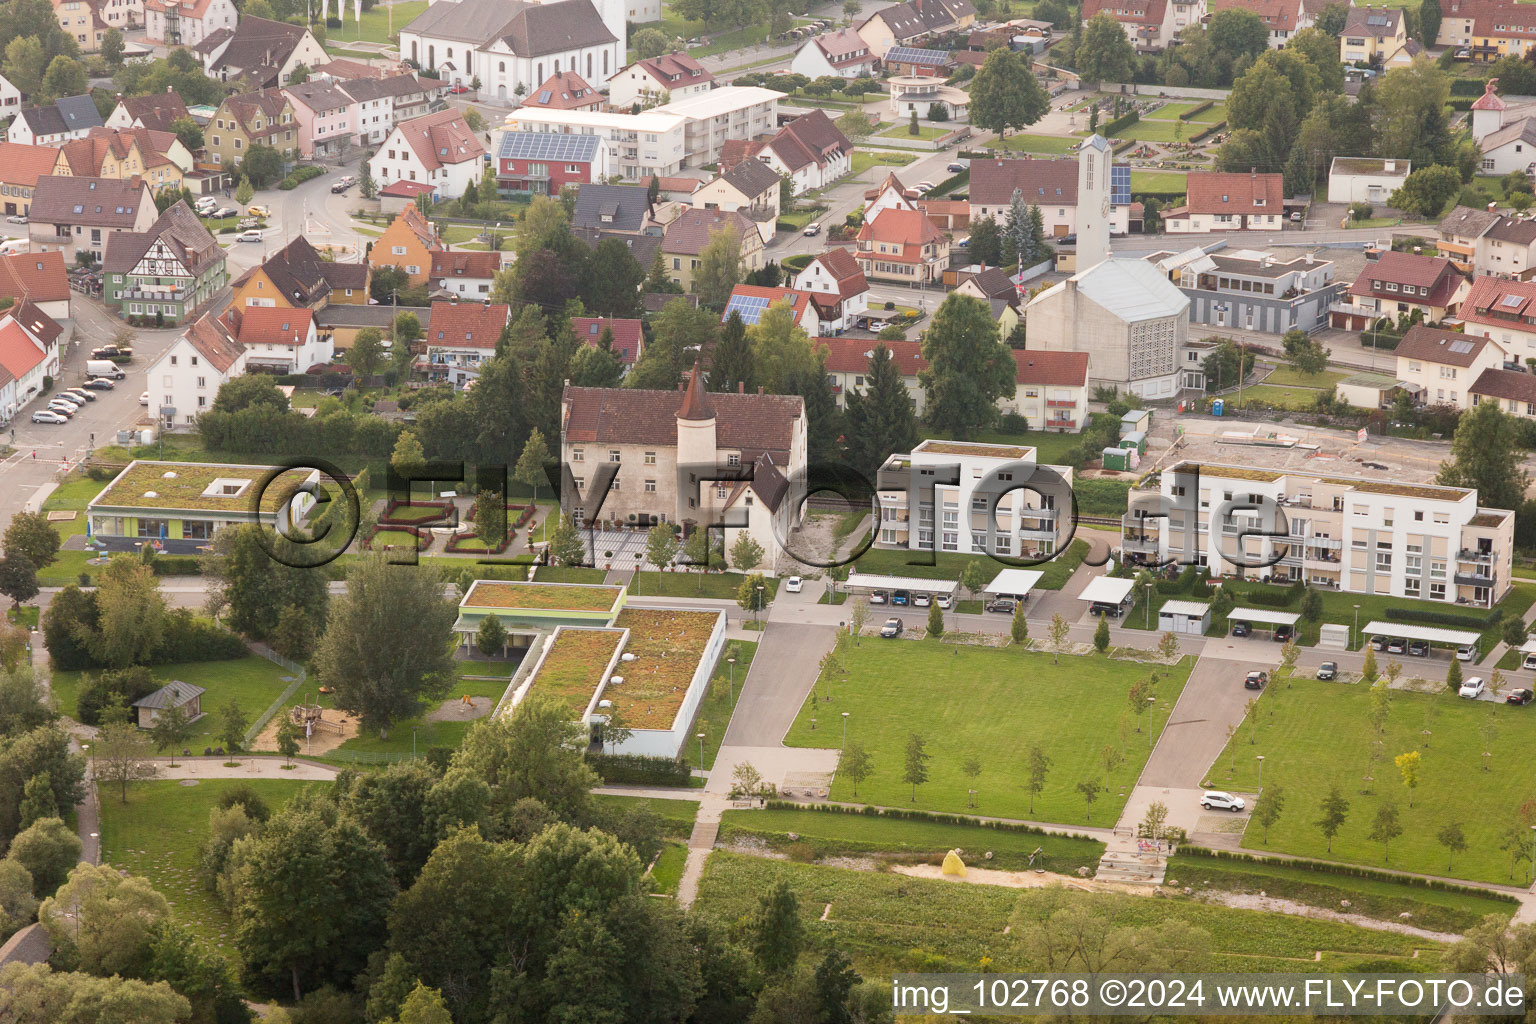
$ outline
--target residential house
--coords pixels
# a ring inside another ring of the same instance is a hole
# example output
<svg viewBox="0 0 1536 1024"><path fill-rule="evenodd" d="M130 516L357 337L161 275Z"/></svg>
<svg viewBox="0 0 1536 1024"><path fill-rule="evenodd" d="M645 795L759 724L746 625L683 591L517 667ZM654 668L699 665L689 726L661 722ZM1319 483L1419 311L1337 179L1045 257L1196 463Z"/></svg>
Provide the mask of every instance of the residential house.
<svg viewBox="0 0 1536 1024"><path fill-rule="evenodd" d="M1524 56L1536 40L1536 18L1521 4L1507 0L1446 0L1442 7L1442 17L1436 41L1437 45L1452 48L1474 63L1490 63L1505 55Z"/></svg>
<svg viewBox="0 0 1536 1024"><path fill-rule="evenodd" d="M173 133L139 128L118 130L94 127L83 139L71 140L58 147L53 174L124 179L139 176L156 192L181 190L185 174L194 169L193 155Z"/></svg>
<svg viewBox="0 0 1536 1024"><path fill-rule="evenodd" d="M1355 331L1364 330L1381 318L1393 320L1419 313L1425 322L1435 323L1455 313L1470 289L1468 281L1451 261L1443 257L1388 250L1366 265L1348 291L1349 303L1336 304L1331 315L1331 326Z"/></svg>
<svg viewBox="0 0 1536 1024"><path fill-rule="evenodd" d="M59 322L70 318L72 292L62 253L56 250L43 252L23 252L0 255L0 299L12 299L12 304L29 301L50 318Z"/></svg>
<svg viewBox="0 0 1536 1024"><path fill-rule="evenodd" d="M300 66L312 68L330 59L323 48L307 27L247 15L240 18L234 29L216 28L191 47L200 57L209 76L222 81L242 81L248 89L263 90L277 88L292 82L294 70Z"/></svg>
<svg viewBox="0 0 1536 1024"><path fill-rule="evenodd" d="M314 311L308 308L247 306L233 307L224 314L224 322L247 352L247 363L250 369L281 374L302 374L315 366L330 363L334 357L333 339L329 333L318 333L314 319Z"/></svg>
<svg viewBox="0 0 1536 1024"><path fill-rule="evenodd" d="M787 308L794 324L812 337L816 334L818 326L818 313L809 293L799 291L794 289L737 284L732 292L721 316L722 324L733 314L737 314L748 328L756 325L769 308L779 306Z"/></svg>
<svg viewBox="0 0 1536 1024"><path fill-rule="evenodd" d="M221 387L230 380L246 373L247 349L237 339L225 319L208 312L194 320L183 334L150 363L146 372L146 385L161 415L161 422L175 430L193 430L199 415L211 406Z"/></svg>
<svg viewBox="0 0 1536 1024"><path fill-rule="evenodd" d="M969 276L953 291L957 294L966 295L987 303L998 326L999 337L1006 341L1021 321L1022 307L1018 287L1006 272L996 267L989 267Z"/></svg>
<svg viewBox="0 0 1536 1024"><path fill-rule="evenodd" d="M1210 0L1210 10L1212 14L1228 9L1244 10L1257 16L1264 24L1268 32L1268 44L1271 49L1282 49L1296 32L1312 25L1313 20L1301 0Z"/></svg>
<svg viewBox="0 0 1536 1024"><path fill-rule="evenodd" d="M888 209L875 221L864 221L857 236L856 260L867 279L923 285L940 281L949 261L950 241L921 211Z"/></svg>
<svg viewBox="0 0 1536 1024"><path fill-rule="evenodd" d="M92 98L87 95L60 98L50 105L25 109L18 112L7 130L7 140L14 143L55 146L71 139L83 138L90 129L103 126L103 121Z"/></svg>
<svg viewBox="0 0 1536 1024"><path fill-rule="evenodd" d="M47 146L0 142L0 201L5 215L29 215L32 198L39 178L51 174L58 161L58 150Z"/></svg>
<svg viewBox="0 0 1536 1024"><path fill-rule="evenodd" d="M125 318L150 317L158 324L176 325L198 317L228 282L225 251L183 199L177 201L155 220L144 233L123 232L109 236L103 261L103 302Z"/></svg>
<svg viewBox="0 0 1536 1024"><path fill-rule="evenodd" d="M28 300L24 299L0 315L0 366L13 381L8 391L10 410L3 418L10 420L34 398L44 393L45 378L59 379L61 366L58 340L63 331L60 325ZM0 404L0 412L5 412L4 404Z"/></svg>
<svg viewBox="0 0 1536 1024"><path fill-rule="evenodd" d="M739 212L697 209L684 211L665 227L661 249L666 270L673 283L678 284L685 293L693 293L694 272L700 263L700 255L714 232L724 230L731 232L740 240L741 270L743 277L763 265L763 240L754 224Z"/></svg>
<svg viewBox="0 0 1536 1024"><path fill-rule="evenodd" d="M75 41L81 53L89 54L100 53L103 36L111 26L100 9L100 0L52 0L52 6L60 28L64 35Z"/></svg>
<svg viewBox="0 0 1536 1024"><path fill-rule="evenodd" d="M1365 203L1373 205L1384 205L1396 190L1400 188L1412 170L1412 161L1377 158L1344 157L1334 157L1330 165L1327 196L1330 203Z"/></svg>
<svg viewBox="0 0 1536 1024"><path fill-rule="evenodd" d="M1496 176L1502 176L1514 172L1528 175L1536 164L1536 118L1521 118L1481 138L1478 142L1482 152L1481 173Z"/></svg>
<svg viewBox="0 0 1536 1024"><path fill-rule="evenodd" d="M868 308L868 281L856 258L846 247L833 247L812 259L792 280L795 289L809 294L818 314L819 328L815 333L822 335L836 335L854 327L858 319Z"/></svg>
<svg viewBox="0 0 1536 1024"><path fill-rule="evenodd" d="M560 111L534 107L515 109L508 114L503 125L506 131L528 131L558 134L591 135L604 139L608 146L610 171L628 181L644 181L654 177L671 177L682 169L689 156L686 150L686 117L654 109L635 115L624 112L593 110Z"/></svg>
<svg viewBox="0 0 1536 1024"><path fill-rule="evenodd" d="M600 345L604 331L611 332L612 349L627 372L644 353L644 343L642 321L638 319L590 317L570 317L572 331L577 340L588 346L595 347Z"/></svg>
<svg viewBox="0 0 1536 1024"><path fill-rule="evenodd" d="M701 372L691 374L685 392L622 388L606 389L566 387L561 402L561 463L573 470L561 494L562 510L579 524L599 520L639 524L671 522L693 527L724 527L724 547L729 552L742 529L765 551L764 572L798 569L787 557L782 544L800 526L799 513L804 503L807 460L807 421L801 396L705 392ZM708 480L678 472L682 466L716 465L723 470L749 464L753 471L751 481ZM599 496L588 483L607 465L618 471L607 491Z"/></svg>
<svg viewBox="0 0 1536 1024"><path fill-rule="evenodd" d="M0 355L0 424L9 424L15 417L20 405L17 393L17 382L15 377L5 365L3 355ZM0 952L4 952L15 939L8 941L5 947L0 947Z"/></svg>
<svg viewBox="0 0 1536 1024"><path fill-rule="evenodd" d="M857 31L872 53L881 58L893 47L911 45L933 35L941 35L970 28L976 21L976 12L969 0L908 0L875 12L857 27Z"/></svg>
<svg viewBox="0 0 1536 1024"><path fill-rule="evenodd" d="M722 153L720 164L723 171L731 169L740 161L753 158L767 165L777 175L790 177L795 195L829 186L850 172L854 146L824 111L819 109L798 117L784 125L772 137L728 143Z"/></svg>
<svg viewBox="0 0 1536 1024"><path fill-rule="evenodd" d="M591 182L580 185L571 221L572 230L593 230L631 235L661 230L652 220L653 207L649 199L648 187L640 185L617 185Z"/></svg>
<svg viewBox="0 0 1536 1024"><path fill-rule="evenodd" d="M31 205L29 236L38 247L59 248L72 260L81 252L88 252L95 261L100 261L105 252L106 238L113 233L146 231L158 215L149 186L140 178L116 179L47 175L39 177Z"/></svg>
<svg viewBox="0 0 1536 1024"><path fill-rule="evenodd" d="M1433 328L1418 323L1405 334L1392 354L1395 359L1397 379L1422 403L1468 409L1474 403L1470 387L1486 370L1502 371L1510 356L1501 345L1489 338Z"/></svg>
<svg viewBox="0 0 1536 1024"><path fill-rule="evenodd" d="M715 76L692 57L681 51L637 61L623 68L607 79L609 90L609 103L617 110L631 109L635 104L647 108L707 92L715 86Z"/></svg>
<svg viewBox="0 0 1536 1024"><path fill-rule="evenodd" d="M1197 247L1178 253L1157 252L1148 256L1190 300L1189 315L1192 323L1280 334L1296 328L1310 333L1328 325L1331 308L1343 297L1344 285L1335 280L1335 264L1310 253L1284 260L1271 253L1244 249L1209 252Z"/></svg>
<svg viewBox="0 0 1536 1024"><path fill-rule="evenodd" d="M1363 63L1379 65L1402 61L1411 46L1402 9L1378 7L1357 7L1351 4L1348 8L1344 27L1339 37L1340 59L1345 64Z"/></svg>
<svg viewBox="0 0 1536 1024"><path fill-rule="evenodd" d="M865 193L865 207L863 220L867 223L876 220L885 210L892 209L917 210L914 200L916 193L902 184L894 171L887 173L881 184ZM979 206L971 211L973 220L978 214ZM972 161L972 167L977 166L977 161ZM975 188L973 178L972 191Z"/></svg>
<svg viewBox="0 0 1536 1024"><path fill-rule="evenodd" d="M1030 429L1077 433L1081 431L1090 414L1089 354L1085 352L1015 350L1010 351L1017 365L1016 389L1011 399L1000 400L999 406L1003 411L1024 417Z"/></svg>
<svg viewBox="0 0 1536 1024"><path fill-rule="evenodd" d="M356 102L353 126L358 147L372 147L381 144L396 124L428 114L443 87L438 82L419 78L412 73L377 77L358 77L337 81L338 87Z"/></svg>
<svg viewBox="0 0 1536 1024"><path fill-rule="evenodd" d="M1503 349L1511 361L1519 363L1536 356L1536 282L1508 280L1491 277L1478 277L1462 300L1457 313L1467 335L1491 338Z"/></svg>
<svg viewBox="0 0 1536 1024"><path fill-rule="evenodd" d="M409 277L410 286L429 283L432 260L432 253L445 248L433 225L415 207L408 207L400 212L374 243L368 254L368 262L375 271L384 266L394 266L403 269Z"/></svg>
<svg viewBox="0 0 1536 1024"><path fill-rule="evenodd" d="M145 35L148 41L169 46L195 47L216 32L222 30L234 33L240 17L232 0L143 0Z"/></svg>
<svg viewBox="0 0 1536 1024"><path fill-rule="evenodd" d="M231 307L238 309L251 307L323 309L333 304L359 305L367 302L370 265L323 260L318 252L302 234L259 264L247 271L231 283L232 294Z"/></svg>
<svg viewBox="0 0 1536 1024"><path fill-rule="evenodd" d="M1482 372L1469 387L1470 405L1475 406L1491 401L1509 415L1525 419L1536 419L1536 376L1528 372L1498 368L1490 368Z"/></svg>
<svg viewBox="0 0 1536 1024"><path fill-rule="evenodd" d="M791 62L790 71L814 79L831 76L849 79L874 75L879 60L858 32L850 28L842 28L835 31L811 37L798 50Z"/></svg>
<svg viewBox="0 0 1536 1024"><path fill-rule="evenodd" d="M484 301L488 299L496 273L501 269L501 256L500 252L453 250L440 250L431 252L429 294L446 294L460 300Z"/></svg>
<svg viewBox="0 0 1536 1024"><path fill-rule="evenodd" d="M589 82L608 79L621 64L626 47L626 26L623 12L616 0L565 0L535 4L494 0L458 0L431 5L400 31L400 54L424 71L437 71L444 82L468 84L479 78L479 93L504 103L531 91L553 74L572 69Z"/></svg>
<svg viewBox="0 0 1536 1024"><path fill-rule="evenodd" d="M780 209L780 176L759 160L744 160L697 189L690 198L694 209L733 211L740 213L755 224L765 245L774 237Z"/></svg>
<svg viewBox="0 0 1536 1024"><path fill-rule="evenodd" d="M292 102L277 87L226 97L216 110L213 120L205 129L205 159L212 168L234 173L254 145L267 145L278 151L286 161L296 160L300 154L299 133Z"/></svg>
<svg viewBox="0 0 1536 1024"><path fill-rule="evenodd" d="M19 110L24 99L23 95L18 88L2 75L0 75L0 116L10 116Z"/></svg>
<svg viewBox="0 0 1536 1024"><path fill-rule="evenodd" d="M1184 28L1202 23L1207 15L1207 0L1085 0L1081 13L1083 25L1102 12L1120 23L1131 43L1141 52L1159 52L1176 43L1178 35Z"/></svg>
<svg viewBox="0 0 1536 1024"><path fill-rule="evenodd" d="M295 120L300 154L303 159L343 159L349 152L359 132L357 125L358 101L335 80L312 77L304 82L284 87L282 92L290 102Z"/></svg>
<svg viewBox="0 0 1536 1024"><path fill-rule="evenodd" d="M892 46L881 59L884 71L893 76L926 78L930 77L947 78L955 70L956 62L949 51L903 46Z"/></svg>
<svg viewBox="0 0 1536 1024"><path fill-rule="evenodd" d="M430 325L418 346L425 346L425 354L417 357L416 369L432 381L449 381L457 388L461 388L477 377L480 365L494 355L497 343L510 318L509 305L472 302L439 302L433 302Z"/></svg>
<svg viewBox="0 0 1536 1024"><path fill-rule="evenodd" d="M603 97L573 70L569 69L551 75L524 99L522 105L557 110L600 109L604 101Z"/></svg>
<svg viewBox="0 0 1536 1024"><path fill-rule="evenodd" d="M542 132L508 131L500 134L496 157L497 188L502 195L536 194L557 196L566 185L582 186L607 177L609 150L606 141L596 135L562 135Z"/></svg>
<svg viewBox="0 0 1536 1024"><path fill-rule="evenodd" d="M777 108L784 95L776 91L760 87L727 86L672 101L651 111L684 117L684 145L688 160L698 165L719 163L725 145L732 140L752 139L777 128Z"/></svg>
<svg viewBox="0 0 1536 1024"><path fill-rule="evenodd" d="M1440 237L1436 244L1437 252L1457 265L1463 272L1481 276L1499 276L1529 279L1536 274L1536 223L1516 215L1499 213L1495 208L1481 209L1458 206L1438 226Z"/></svg>
<svg viewBox="0 0 1536 1024"><path fill-rule="evenodd" d="M973 225L978 219L991 218L1001 226L1007 223L1015 191L1027 206L1039 206L1046 235L1056 238L1077 234L1080 215L1079 204L1080 156L1060 159L979 159L970 161L969 220ZM1111 185L1109 215L1110 233L1128 234L1130 205L1127 177L1125 188L1118 191Z"/></svg>
<svg viewBox="0 0 1536 1024"><path fill-rule="evenodd" d="M176 121L191 118L188 109L179 94L167 88L167 92L131 97L119 96L117 105L105 121L105 127L109 129L145 128L155 131L173 131L172 126Z"/></svg>
<svg viewBox="0 0 1536 1024"><path fill-rule="evenodd" d="M98 14L110 26L125 32L140 28L145 22L144 0L98 0L97 5Z"/></svg>
<svg viewBox="0 0 1536 1024"><path fill-rule="evenodd" d="M480 179L486 160L486 149L480 139L469 127L462 113L453 107L445 110L397 124L373 156L370 167L375 179L386 184L398 180L421 181L433 186L440 197L456 198L462 195L466 186Z"/></svg>
<svg viewBox="0 0 1536 1024"><path fill-rule="evenodd" d="M906 388L916 416L922 417L926 404L926 393L918 376L929 367L921 352L921 343L916 341L882 340L824 336L816 338L816 345L826 350L825 364L832 390L839 407L846 408L847 396L851 391L862 395L867 392L869 367L876 348L883 345L890 353L893 366L900 375Z"/></svg>
<svg viewBox="0 0 1536 1024"><path fill-rule="evenodd" d="M1187 178L1187 205L1163 212L1165 231L1171 233L1202 233L1233 230L1280 231L1285 222L1283 176L1279 174L1212 172L1191 172Z"/></svg>

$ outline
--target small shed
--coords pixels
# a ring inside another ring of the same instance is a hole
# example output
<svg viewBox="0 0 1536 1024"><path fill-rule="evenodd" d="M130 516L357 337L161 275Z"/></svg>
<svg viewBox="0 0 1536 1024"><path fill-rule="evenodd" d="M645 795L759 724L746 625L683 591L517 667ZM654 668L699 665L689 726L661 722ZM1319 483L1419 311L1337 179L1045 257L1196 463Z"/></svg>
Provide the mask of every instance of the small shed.
<svg viewBox="0 0 1536 1024"><path fill-rule="evenodd" d="M173 708L182 708L189 721L201 716L201 696L206 692L204 688L178 680L173 681L133 703L136 723L140 729L149 729L154 725L160 713Z"/></svg>
<svg viewBox="0 0 1536 1024"><path fill-rule="evenodd" d="M1171 600L1164 603L1158 614L1159 631L1183 634L1203 635L1210 625L1210 603L1184 600Z"/></svg>
<svg viewBox="0 0 1536 1024"><path fill-rule="evenodd" d="M1317 646L1341 650L1348 650L1350 637L1350 627L1344 624L1324 623L1319 626L1319 638Z"/></svg>
<svg viewBox="0 0 1536 1024"><path fill-rule="evenodd" d="M1121 448L1134 450L1139 454L1145 455L1147 444L1147 435L1145 431L1139 430L1123 435L1118 444Z"/></svg>
<svg viewBox="0 0 1536 1024"><path fill-rule="evenodd" d="M1118 447L1107 447L1101 451L1102 468L1107 471L1127 471L1130 467L1130 460L1133 454L1133 449Z"/></svg>
<svg viewBox="0 0 1536 1024"><path fill-rule="evenodd" d="M1152 411L1147 409L1131 410L1122 415L1121 420L1120 436L1124 437L1131 433L1140 432L1144 434L1150 430L1152 419Z"/></svg>
<svg viewBox="0 0 1536 1024"><path fill-rule="evenodd" d="M1336 399L1355 408L1376 409L1388 407L1394 402L1399 392L1406 391L1412 396L1420 390L1417 386L1385 374L1362 372L1342 379L1336 385Z"/></svg>

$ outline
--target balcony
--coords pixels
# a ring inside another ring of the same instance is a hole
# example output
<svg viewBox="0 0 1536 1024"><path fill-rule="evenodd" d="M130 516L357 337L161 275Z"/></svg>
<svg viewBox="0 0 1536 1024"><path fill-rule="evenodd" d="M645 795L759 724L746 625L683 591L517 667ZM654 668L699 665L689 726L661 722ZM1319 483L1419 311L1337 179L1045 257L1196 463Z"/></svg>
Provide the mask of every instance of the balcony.
<svg viewBox="0 0 1536 1024"><path fill-rule="evenodd" d="M151 286L147 287L140 287L125 288L121 294L122 298L128 300L142 300L163 302L168 301L184 301L193 295L192 288L176 288Z"/></svg>
<svg viewBox="0 0 1536 1024"><path fill-rule="evenodd" d="M1145 537L1123 536L1121 545L1124 550L1140 552L1157 552L1160 546L1157 537Z"/></svg>
<svg viewBox="0 0 1536 1024"><path fill-rule="evenodd" d="M1495 555L1491 550L1469 549L1464 549L1458 552L1457 557L1460 562L1492 565Z"/></svg>
<svg viewBox="0 0 1536 1024"><path fill-rule="evenodd" d="M1497 576L1491 571L1467 573L1458 572L1454 574L1454 583L1459 586L1491 588L1495 586Z"/></svg>
<svg viewBox="0 0 1536 1024"><path fill-rule="evenodd" d="M1059 510L1052 508L1041 508L1026 506L1017 511L1021 519L1031 519L1052 522L1056 522L1059 517Z"/></svg>
<svg viewBox="0 0 1536 1024"><path fill-rule="evenodd" d="M1076 408L1078 404L1075 399L1047 399L1045 403L1047 408Z"/></svg>
<svg viewBox="0 0 1536 1024"><path fill-rule="evenodd" d="M1022 539L1039 540L1054 540L1057 536L1057 530L1053 527L1041 529L1021 528L1013 532Z"/></svg>

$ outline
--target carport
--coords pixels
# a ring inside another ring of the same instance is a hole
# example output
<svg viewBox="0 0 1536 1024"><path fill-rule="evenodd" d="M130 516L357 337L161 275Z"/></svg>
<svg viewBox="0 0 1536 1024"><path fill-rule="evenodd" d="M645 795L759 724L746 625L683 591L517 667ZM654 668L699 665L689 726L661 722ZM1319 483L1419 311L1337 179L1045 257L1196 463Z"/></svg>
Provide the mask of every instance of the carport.
<svg viewBox="0 0 1536 1024"><path fill-rule="evenodd" d="M932 596L947 596L954 601L958 588L958 583L950 580L857 573L851 573L844 587L851 593L871 594L877 591L883 591L890 595L899 590L905 590L914 595L920 593Z"/></svg>
<svg viewBox="0 0 1536 1024"><path fill-rule="evenodd" d="M1362 637L1377 635L1408 640L1422 640L1431 644L1452 647L1471 646L1480 655L1477 647L1482 635L1476 631L1455 630L1396 622L1372 621L1365 625Z"/></svg>
<svg viewBox="0 0 1536 1024"><path fill-rule="evenodd" d="M1158 613L1158 631L1188 634L1203 635L1209 626L1209 603L1183 600L1169 600L1163 604Z"/></svg>
<svg viewBox="0 0 1536 1024"><path fill-rule="evenodd" d="M1282 612L1268 609L1234 607L1227 616L1229 623L1245 622L1251 625L1266 628L1272 633L1276 627L1284 625L1294 628L1300 617L1297 613Z"/></svg>
<svg viewBox="0 0 1536 1024"><path fill-rule="evenodd" d="M989 601L996 599L1012 599L1021 604L1026 602L1031 591L1043 576L1042 571L1014 568L1007 568L1000 571L985 588L982 593L984 600Z"/></svg>
<svg viewBox="0 0 1536 1024"><path fill-rule="evenodd" d="M1135 580L1131 578L1121 578L1106 576L1100 576L1090 581L1079 595L1079 599L1089 604L1090 611L1095 604L1112 605L1124 609L1129 607L1129 599L1135 585Z"/></svg>

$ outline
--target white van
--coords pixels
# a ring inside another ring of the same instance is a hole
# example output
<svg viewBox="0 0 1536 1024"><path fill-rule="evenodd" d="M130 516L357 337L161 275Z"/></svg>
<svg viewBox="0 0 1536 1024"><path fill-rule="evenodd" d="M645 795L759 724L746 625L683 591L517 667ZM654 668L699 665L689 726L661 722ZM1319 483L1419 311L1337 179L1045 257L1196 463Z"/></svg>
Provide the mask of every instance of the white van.
<svg viewBox="0 0 1536 1024"><path fill-rule="evenodd" d="M91 359L86 361L86 372L91 378L103 377L120 380L125 378L126 374L119 365L110 360L100 359Z"/></svg>
<svg viewBox="0 0 1536 1024"><path fill-rule="evenodd" d="M19 253L27 253L30 249L30 239L26 238L19 238L15 239L7 239L0 243L0 255L7 255Z"/></svg>
<svg viewBox="0 0 1536 1024"><path fill-rule="evenodd" d="M205 195L198 198L194 204L194 208L198 213L206 216L208 213L217 208L218 202L216 197L209 195Z"/></svg>
<svg viewBox="0 0 1536 1024"><path fill-rule="evenodd" d="M238 241L243 242L261 242L263 238L263 232L258 229L252 229L241 232L238 236Z"/></svg>

